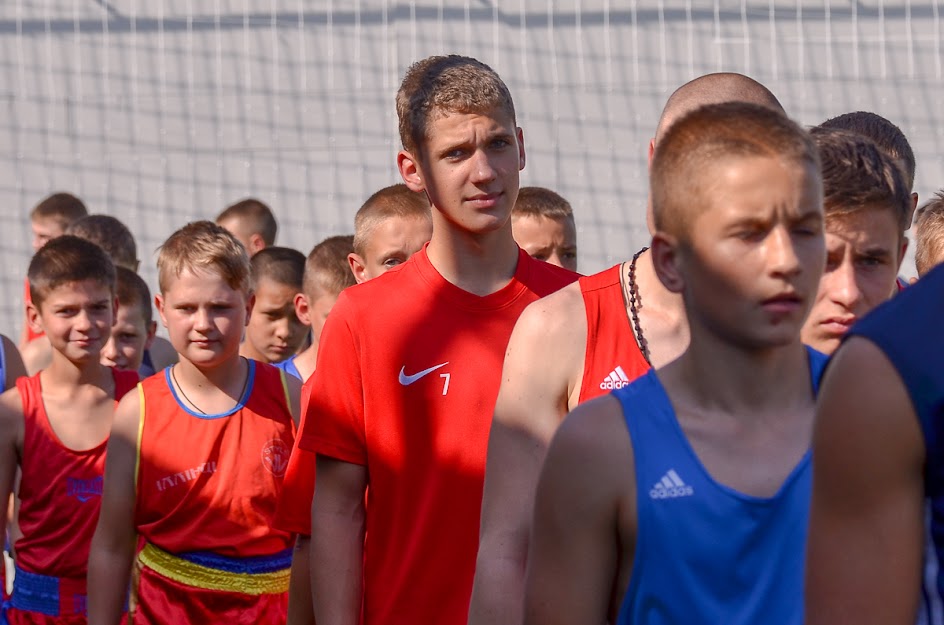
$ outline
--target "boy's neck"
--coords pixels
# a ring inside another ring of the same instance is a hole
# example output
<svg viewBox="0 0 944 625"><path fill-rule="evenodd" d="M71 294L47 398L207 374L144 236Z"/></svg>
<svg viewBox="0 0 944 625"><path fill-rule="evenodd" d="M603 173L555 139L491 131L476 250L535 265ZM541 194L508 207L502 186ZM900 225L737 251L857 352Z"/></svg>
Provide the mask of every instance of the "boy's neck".
<svg viewBox="0 0 944 625"><path fill-rule="evenodd" d="M313 342L310 346L296 357L294 362L295 366L302 378L303 383L315 372L317 362L318 342Z"/></svg>
<svg viewBox="0 0 944 625"><path fill-rule="evenodd" d="M70 360L61 353L54 350L50 364L43 372L45 386L53 385L92 385L103 387L111 383L113 374L111 368L101 364L97 359L91 359L86 362L77 363Z"/></svg>
<svg viewBox="0 0 944 625"><path fill-rule="evenodd" d="M207 368L201 368L182 356L172 372L176 379L191 386L202 387L210 385L225 391L229 394L238 393L240 388L245 386L246 365L243 364L244 358L237 353L213 367Z"/></svg>
<svg viewBox="0 0 944 625"><path fill-rule="evenodd" d="M248 338L244 338L243 342L240 344L239 355L245 358L252 359L262 362L267 363L269 362L268 358L263 354L254 348L254 347Z"/></svg>
<svg viewBox="0 0 944 625"><path fill-rule="evenodd" d="M460 230L450 224L437 223L427 249L427 255L432 265L447 281L464 290L479 296L489 295L501 289L509 283L516 271L519 251L513 239L510 220L501 229L483 234L475 234Z"/></svg>
<svg viewBox="0 0 944 625"><path fill-rule="evenodd" d="M798 338L791 344L763 349L750 349L736 345L705 332L698 332L703 336L693 336L688 349L674 362L659 370L659 377L675 405L697 406L706 411L722 412L731 416L754 420L786 413L812 401L813 391L807 351Z"/></svg>

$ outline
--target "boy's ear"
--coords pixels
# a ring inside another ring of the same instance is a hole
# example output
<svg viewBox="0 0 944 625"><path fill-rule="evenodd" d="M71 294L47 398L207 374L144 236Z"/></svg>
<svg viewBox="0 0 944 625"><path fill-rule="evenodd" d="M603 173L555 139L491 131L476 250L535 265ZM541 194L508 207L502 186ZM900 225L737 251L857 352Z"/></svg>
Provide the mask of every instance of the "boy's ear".
<svg viewBox="0 0 944 625"><path fill-rule="evenodd" d="M655 271L659 279L668 291L675 293L682 293L685 283L683 274L680 270L680 247L677 238L663 232L656 232L653 236L650 248L651 259Z"/></svg>
<svg viewBox="0 0 944 625"><path fill-rule="evenodd" d="M298 318L300 322L307 326L311 326L310 307L310 303L307 297L304 293L297 293L294 297L294 308L296 317Z"/></svg>
<svg viewBox="0 0 944 625"><path fill-rule="evenodd" d="M367 275L366 262L361 256L355 253L348 253L348 262L356 283L360 284L366 282L368 279Z"/></svg>
<svg viewBox="0 0 944 625"><path fill-rule="evenodd" d="M162 294L159 293L154 296L154 303L159 315L161 319L162 324L165 328L168 327L164 309L164 302Z"/></svg>
<svg viewBox="0 0 944 625"><path fill-rule="evenodd" d="M154 341L156 336L157 326L157 322L152 320L148 325L147 330L147 337L144 345L144 349L146 350L150 349Z"/></svg>
<svg viewBox="0 0 944 625"><path fill-rule="evenodd" d="M251 257L266 247L266 244L261 234L256 233L249 235L249 248L247 251L249 256Z"/></svg>
<svg viewBox="0 0 944 625"><path fill-rule="evenodd" d="M256 299L255 293L250 293L246 301L246 310L245 325L248 326L255 303Z"/></svg>
<svg viewBox="0 0 944 625"><path fill-rule="evenodd" d="M42 325L40 312L36 305L32 302L28 302L26 305L26 317L27 323L31 331L35 334L43 334L44 330Z"/></svg>
<svg viewBox="0 0 944 625"><path fill-rule="evenodd" d="M420 165L416 157L406 150L400 150L397 155L397 164L399 172L407 187L414 192L421 192L425 191L425 185Z"/></svg>
<svg viewBox="0 0 944 625"><path fill-rule="evenodd" d="M526 156L525 145L523 135L523 131L519 126L516 130L516 135L518 144L519 154L519 171L524 170L526 163Z"/></svg>

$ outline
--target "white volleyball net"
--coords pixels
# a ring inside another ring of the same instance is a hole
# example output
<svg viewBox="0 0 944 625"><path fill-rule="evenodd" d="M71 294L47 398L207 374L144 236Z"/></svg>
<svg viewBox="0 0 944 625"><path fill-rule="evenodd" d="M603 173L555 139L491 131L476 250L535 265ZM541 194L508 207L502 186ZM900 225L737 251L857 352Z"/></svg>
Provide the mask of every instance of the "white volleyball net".
<svg viewBox="0 0 944 625"><path fill-rule="evenodd" d="M0 332L17 333L24 275L29 256L28 211L42 196L63 189L81 196L93 212L105 212L123 219L137 235L146 279L154 286L153 250L174 229L191 218L210 218L234 200L253 195L272 205L280 221L279 243L307 251L325 236L351 231L353 214L370 192L397 180L393 157L398 146L393 96L409 62L431 54L458 53L476 56L496 68L513 90L529 157L521 183L553 188L572 201L578 220L581 271L591 272L625 258L645 243L646 149L665 99L677 86L698 75L719 70L745 72L771 87L795 119L810 125L849 110L872 110L896 122L910 138L918 159L917 190L924 198L942 184L943 126L937 122L942 85L941 26L939 1L754 0L702 2L674 0L424 0L393 2L378 0L11 0L0 4L0 181L0 225L9 236L0 249L3 262Z"/></svg>

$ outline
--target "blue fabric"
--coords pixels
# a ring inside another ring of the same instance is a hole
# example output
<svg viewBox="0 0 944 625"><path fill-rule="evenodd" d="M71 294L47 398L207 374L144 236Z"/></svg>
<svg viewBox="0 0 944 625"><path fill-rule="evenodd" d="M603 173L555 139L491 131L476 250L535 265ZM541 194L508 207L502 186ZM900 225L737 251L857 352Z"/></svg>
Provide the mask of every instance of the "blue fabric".
<svg viewBox="0 0 944 625"><path fill-rule="evenodd" d="M209 552L190 552L176 555L180 558L192 563L211 568L232 573L257 574L276 572L290 568L292 559L292 549L290 548L276 554L243 558L232 558Z"/></svg>
<svg viewBox="0 0 944 625"><path fill-rule="evenodd" d="M16 567L12 594L9 601L9 606L19 610L33 612L51 616L58 616L60 612L60 605L59 578L28 572Z"/></svg>
<svg viewBox="0 0 944 625"><path fill-rule="evenodd" d="M871 313L853 327L848 336L863 336L880 348L895 368L909 395L923 434L926 454L925 493L927 500L928 528L925 577L922 593L923 603L917 622L944 624L944 577L939 564L944 561L944 365L944 266L939 266Z"/></svg>
<svg viewBox="0 0 944 625"><path fill-rule="evenodd" d="M621 403L633 449L637 488L637 534L631 579L616 624L753 625L758 623L801 625L803 621L804 554L811 487L811 453L807 452L773 498L761 498L743 494L715 481L700 462L679 425L669 399L654 370L627 387L613 392ZM826 360L826 356L808 349L812 388L815 394Z"/></svg>
<svg viewBox="0 0 944 625"><path fill-rule="evenodd" d="M300 373L295 364L296 355L278 363L274 363L274 366L282 370L300 380L304 381Z"/></svg>

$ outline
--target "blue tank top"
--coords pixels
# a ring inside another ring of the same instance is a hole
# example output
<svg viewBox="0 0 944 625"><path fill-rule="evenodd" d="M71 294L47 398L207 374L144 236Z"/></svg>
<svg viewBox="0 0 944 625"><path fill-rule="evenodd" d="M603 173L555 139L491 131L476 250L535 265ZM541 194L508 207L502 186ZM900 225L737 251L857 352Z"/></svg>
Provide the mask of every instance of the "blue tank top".
<svg viewBox="0 0 944 625"><path fill-rule="evenodd" d="M938 267L871 313L850 330L849 336L857 335L868 339L881 349L897 371L910 397L923 434L926 452L925 489L928 526L925 555L925 572L918 623L944 624L944 579L939 564L944 561L944 365L944 332L941 325L944 320L944 267Z"/></svg>
<svg viewBox="0 0 944 625"><path fill-rule="evenodd" d="M681 429L669 399L655 372L651 371L629 387L612 392L620 401L634 451L637 489L637 533L632 575L618 615L617 625L711 624L802 624L805 547L812 482L809 450L772 498L760 498L740 493L715 481L701 463ZM812 387L815 392L827 357L808 348Z"/></svg>
<svg viewBox="0 0 944 625"><path fill-rule="evenodd" d="M295 363L296 355L293 356L283 361L276 363L272 363L275 367L282 370L300 380L304 381Z"/></svg>

